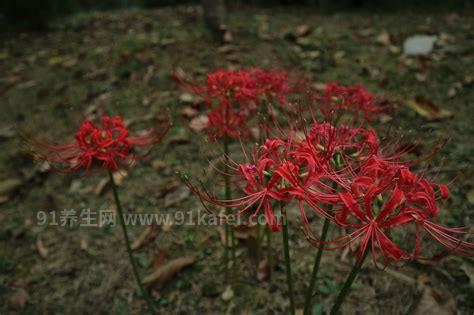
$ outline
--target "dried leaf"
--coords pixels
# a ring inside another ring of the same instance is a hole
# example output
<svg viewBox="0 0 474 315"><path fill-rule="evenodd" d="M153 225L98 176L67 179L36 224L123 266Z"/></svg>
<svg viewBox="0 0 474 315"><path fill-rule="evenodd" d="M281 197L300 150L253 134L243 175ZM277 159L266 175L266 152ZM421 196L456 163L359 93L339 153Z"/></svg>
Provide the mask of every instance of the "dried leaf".
<svg viewBox="0 0 474 315"><path fill-rule="evenodd" d="M190 129L196 132L200 132L206 129L208 126L209 119L207 115L199 115L191 120L189 124Z"/></svg>
<svg viewBox="0 0 474 315"><path fill-rule="evenodd" d="M389 33L387 32L382 32L376 37L375 41L379 44L387 46L390 46L391 44L391 37Z"/></svg>
<svg viewBox="0 0 474 315"><path fill-rule="evenodd" d="M162 266L166 259L167 254L166 251L162 250L160 250L159 253L155 254L153 258L153 269L157 269Z"/></svg>
<svg viewBox="0 0 474 315"><path fill-rule="evenodd" d="M264 281L267 279L268 279L270 272L270 265L268 259L264 258L266 259L261 260L258 265L256 275L258 281Z"/></svg>
<svg viewBox="0 0 474 315"><path fill-rule="evenodd" d="M450 293L446 291L439 292L435 290L429 286L429 278L425 275L423 275L418 278L418 282L421 293L421 297L418 304L415 309L413 315L450 315L456 313L456 301Z"/></svg>
<svg viewBox="0 0 474 315"><path fill-rule="evenodd" d="M25 289L18 289L15 294L12 295L9 300L9 308L13 310L17 310L18 311L23 309L26 305L29 299L29 295Z"/></svg>
<svg viewBox="0 0 474 315"><path fill-rule="evenodd" d="M235 47L232 45L224 45L217 48L217 52L224 55L229 54L235 51Z"/></svg>
<svg viewBox="0 0 474 315"><path fill-rule="evenodd" d="M48 256L48 250L45 246L41 239L39 238L37 238L36 243L36 248L41 258L46 259Z"/></svg>
<svg viewBox="0 0 474 315"><path fill-rule="evenodd" d="M94 190L94 194L98 196L103 195L106 191L110 189L110 183L108 178L102 178L99 182ZM122 183L124 178L128 176L128 172L121 170L114 172L113 175L114 181L117 186L120 186Z"/></svg>
<svg viewBox="0 0 474 315"><path fill-rule="evenodd" d="M158 171L163 169L166 165L166 164L163 160L159 159L156 159L151 162L151 166L154 167L152 168Z"/></svg>
<svg viewBox="0 0 474 315"><path fill-rule="evenodd" d="M186 106L179 111L179 115L184 118L189 120L195 117L199 112L195 109L194 108L189 106Z"/></svg>
<svg viewBox="0 0 474 315"><path fill-rule="evenodd" d="M171 192L175 190L179 187L183 185L182 184L180 181L176 180L169 180L160 186L157 191L156 197L159 198L160 198Z"/></svg>
<svg viewBox="0 0 474 315"><path fill-rule="evenodd" d="M11 196L22 186L22 181L18 179L11 178L0 182L0 204L9 200L10 200Z"/></svg>
<svg viewBox="0 0 474 315"><path fill-rule="evenodd" d="M223 38L223 40L225 43L229 43L233 41L233 37L232 33L228 30L227 29L224 33Z"/></svg>
<svg viewBox="0 0 474 315"><path fill-rule="evenodd" d="M190 192L188 188L184 186L182 186L170 193L165 196L164 205L165 207L169 207L176 204L181 202L188 198L190 194Z"/></svg>
<svg viewBox="0 0 474 315"><path fill-rule="evenodd" d="M312 29L310 26L306 25L301 25L297 27L295 31L295 37L305 37L311 34L312 33Z"/></svg>
<svg viewBox="0 0 474 315"><path fill-rule="evenodd" d="M467 199L470 204L474 204L474 189L470 189L468 193L467 194Z"/></svg>
<svg viewBox="0 0 474 315"><path fill-rule="evenodd" d="M145 286L152 287L156 288L158 290L162 288L166 283L168 281L178 272L182 269L194 263L197 260L193 257L183 257L181 258L175 259L169 262L163 266L158 268L151 274L147 276L143 279L143 283Z"/></svg>
<svg viewBox="0 0 474 315"><path fill-rule="evenodd" d="M221 297L223 301L230 301L234 296L234 292L231 287L231 286L228 285L222 294Z"/></svg>
<svg viewBox="0 0 474 315"><path fill-rule="evenodd" d="M152 224L145 229L139 237L139 238L134 241L131 246L132 251L133 250L137 250L144 246L145 245L153 241L158 235L160 230L158 226L156 224Z"/></svg>
<svg viewBox="0 0 474 315"><path fill-rule="evenodd" d="M436 105L430 101L420 96L418 96L413 99L408 100L407 104L409 107L420 115L429 120L434 120L452 117L453 115L451 112L440 108Z"/></svg>

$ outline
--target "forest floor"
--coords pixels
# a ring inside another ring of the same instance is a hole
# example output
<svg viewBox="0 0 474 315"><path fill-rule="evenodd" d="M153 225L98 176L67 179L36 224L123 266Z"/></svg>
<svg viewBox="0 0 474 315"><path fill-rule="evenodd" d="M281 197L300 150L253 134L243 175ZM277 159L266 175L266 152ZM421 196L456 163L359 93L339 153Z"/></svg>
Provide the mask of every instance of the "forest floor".
<svg viewBox="0 0 474 315"><path fill-rule="evenodd" d="M360 83L370 91L396 101L399 105L395 112L375 123L376 128L386 129L389 124L408 141L416 142L418 151L427 154L442 143L429 169L440 182L449 183L453 196L440 207L445 213L443 223L450 225L472 225L474 196L473 156L474 116L473 111L474 27L471 12L453 13L398 13L388 14L356 13L322 14L307 8L245 9L230 13L229 28L234 38L227 44L216 43L204 30L196 7L171 7L158 10L83 14L66 19L45 33L3 34L0 46L0 247L0 314L141 314L147 310L136 289L119 227L96 227L53 225L64 209L84 210L113 209L113 197L100 172L87 177L49 173L33 163L16 131L68 141L83 117L93 117L103 108L107 113L124 115L134 131L149 126L153 118L169 111L174 123L168 135L152 152L121 177L120 193L127 212L171 214L191 210L195 213L202 207L176 177L176 171L184 171L198 177L207 169L205 136L188 129L189 119L198 114L201 104L177 86L170 74L174 68L202 80L205 74L221 68L242 68L255 67L285 69L295 78L302 78L317 88L323 83L335 81L345 85ZM160 290L151 290L161 313L260 314L284 313L288 308L280 235L273 235L275 265L270 280L266 270L256 270L254 243L250 232L242 232L238 250L238 279L230 286L225 286L219 230L216 226L176 225L165 224L149 233L151 240L136 251L141 274L146 275L176 259L193 256L194 263L171 277ZM365 265L343 309L344 314L457 314L472 314L474 310L474 264L472 258L450 256L441 260L414 261L399 269L378 270L370 264ZM329 308L353 261L352 253L334 251L324 254L313 314L320 314ZM315 251L298 231L296 209L290 209L290 236L298 306L302 305L304 289L308 283ZM414 34L433 34L438 38L434 51L422 59L403 55L403 41ZM131 240L136 240L148 227L138 225L130 228ZM214 179L206 173L201 179L213 186Z"/></svg>

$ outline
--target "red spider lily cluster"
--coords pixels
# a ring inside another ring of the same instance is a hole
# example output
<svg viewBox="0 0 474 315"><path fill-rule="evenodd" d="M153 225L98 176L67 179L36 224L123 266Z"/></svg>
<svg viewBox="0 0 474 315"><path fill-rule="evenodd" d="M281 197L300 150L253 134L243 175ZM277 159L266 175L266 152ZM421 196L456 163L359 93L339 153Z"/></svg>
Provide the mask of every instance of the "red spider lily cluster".
<svg viewBox="0 0 474 315"><path fill-rule="evenodd" d="M472 255L474 244L461 239L469 233L469 227L451 228L440 226L432 221L441 214L437 202L450 196L448 187L426 180L423 175L414 173L401 159L401 153L386 155L374 130L347 126L334 126L329 123L314 123L302 137L286 135L276 139L269 139L261 146L252 148L251 153L245 153L246 161L242 163L222 158L223 168L213 165L216 170L233 178L241 193L239 197L229 200L216 199L209 193L189 184L209 211L212 204L232 209L235 216L246 214L250 217L263 213L271 230L275 232L281 230L276 204L295 201L300 210L300 215L305 234L312 244L323 249L339 249L347 246L356 247L355 251L361 259L369 250L375 264L378 251L385 265L395 261L412 259L420 255L422 243L422 231L447 249L460 254ZM332 240L320 240L311 233L307 212L310 208L318 215L332 221L345 235ZM414 233L412 244L405 240L397 243L392 236L400 229L404 234Z"/></svg>
<svg viewBox="0 0 474 315"><path fill-rule="evenodd" d="M207 74L206 85L201 85L194 83L188 83L175 76L179 83L192 92L202 97L211 109L208 115L208 120L207 129L209 136L213 139L227 137L236 138L241 136L245 137L249 135L247 122L253 113L257 110L260 103L265 102L277 101L281 104L287 104L287 95L294 90L289 84L286 72L277 72L272 70L266 71L256 68L246 70L231 71L223 70L219 70L213 73Z"/></svg>
<svg viewBox="0 0 474 315"><path fill-rule="evenodd" d="M101 117L100 122L85 120L81 123L79 130L75 134L74 139L71 143L65 144L54 144L41 142L35 139L29 139L29 143L32 154L40 160L44 160L50 163L52 168L62 172L74 172L80 170L89 170L93 165L97 165L101 168L105 168L111 171L116 171L125 162L130 162L139 157L133 153L133 148L151 146L161 140L169 128L169 124L165 123L159 127L153 128L140 135L132 136L123 119L119 116L111 117L105 115Z"/></svg>
<svg viewBox="0 0 474 315"><path fill-rule="evenodd" d="M366 90L359 84L352 86L342 86L336 83L327 83L324 92L315 94L309 92L309 97L310 101L316 101L317 107L325 117L337 116L343 113L351 113L356 119L368 122L372 120L373 116L387 111L390 109L384 101L378 99L371 93Z"/></svg>

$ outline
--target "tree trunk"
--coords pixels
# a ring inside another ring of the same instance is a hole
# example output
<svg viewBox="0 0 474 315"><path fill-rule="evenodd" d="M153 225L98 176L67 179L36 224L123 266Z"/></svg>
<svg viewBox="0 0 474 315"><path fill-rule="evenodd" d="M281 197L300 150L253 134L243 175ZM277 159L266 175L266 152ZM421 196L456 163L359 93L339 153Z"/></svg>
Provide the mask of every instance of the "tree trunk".
<svg viewBox="0 0 474 315"><path fill-rule="evenodd" d="M216 35L221 36L225 32L226 28L226 9L225 0L202 0L203 14L206 27Z"/></svg>

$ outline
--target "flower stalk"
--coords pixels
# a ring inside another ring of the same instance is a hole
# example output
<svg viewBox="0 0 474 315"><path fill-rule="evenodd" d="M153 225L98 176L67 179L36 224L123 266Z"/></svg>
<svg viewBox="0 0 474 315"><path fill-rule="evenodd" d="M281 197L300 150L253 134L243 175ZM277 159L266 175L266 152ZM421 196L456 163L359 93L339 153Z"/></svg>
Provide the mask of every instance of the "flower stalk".
<svg viewBox="0 0 474 315"><path fill-rule="evenodd" d="M127 251L134 276L140 291L143 297L147 302L149 308L152 313L156 315L156 310L153 302L143 286L140 276L138 272L137 264L135 259L131 248L126 225L123 216L123 212L120 200L118 194L118 190L113 175L113 173L109 170L108 170L109 178L113 193L115 201L119 219L122 229L126 246Z"/></svg>
<svg viewBox="0 0 474 315"><path fill-rule="evenodd" d="M282 227L283 232L282 234L283 238L283 242L285 261L285 265L287 281L289 300L290 298L290 310L292 315L296 314L295 313L294 293L293 288L292 276L290 256L289 247L289 241L288 228L286 210L282 201L280 204L281 205Z"/></svg>
<svg viewBox="0 0 474 315"><path fill-rule="evenodd" d="M227 268L229 259L228 248L230 243L232 262L232 270L234 275L236 275L237 268L236 255L235 232L233 227L226 223L225 228L225 236L226 234L225 240L226 244L225 249L225 267L227 271ZM231 198L231 185L229 176L224 176L225 184L225 199L228 200ZM224 136L224 143L223 141L225 160L228 161L229 155L229 138ZM230 209L226 209L226 215L231 214ZM227 162L226 165L226 174L228 171Z"/></svg>
<svg viewBox="0 0 474 315"><path fill-rule="evenodd" d="M266 225L265 232L266 230L267 242L267 256L269 268L269 274L268 272L269 280L271 280L272 276L273 261L273 257L271 237L271 233L270 229L268 225Z"/></svg>
<svg viewBox="0 0 474 315"><path fill-rule="evenodd" d="M363 264L369 250L365 250L365 251L362 255L356 262L352 269L347 278L336 299L336 301L330 313L332 315L336 315L339 311L341 306L348 294L352 285L356 278Z"/></svg>
<svg viewBox="0 0 474 315"><path fill-rule="evenodd" d="M314 263L313 268L312 274L308 288L306 292L304 311L304 315L309 315L311 311L311 303L317 276L319 269L323 251L323 247L320 247L317 252ZM321 240L325 242L330 224L330 220L326 218L324 222L323 227L321 234Z"/></svg>

